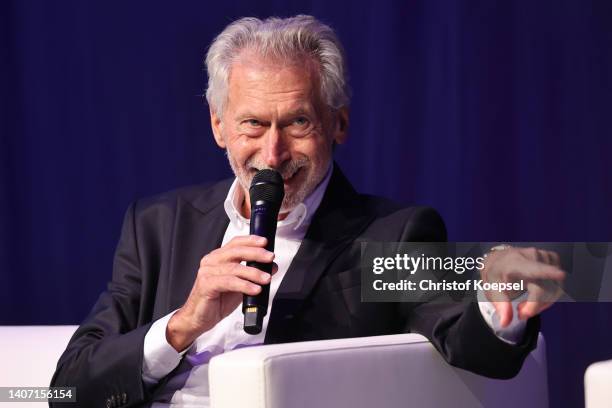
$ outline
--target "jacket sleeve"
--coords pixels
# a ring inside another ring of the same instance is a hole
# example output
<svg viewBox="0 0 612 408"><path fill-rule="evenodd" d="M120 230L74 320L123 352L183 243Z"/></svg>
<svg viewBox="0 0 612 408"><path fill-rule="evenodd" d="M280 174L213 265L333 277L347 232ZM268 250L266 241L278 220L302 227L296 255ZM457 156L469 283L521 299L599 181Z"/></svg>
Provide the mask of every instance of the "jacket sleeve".
<svg viewBox="0 0 612 408"><path fill-rule="evenodd" d="M112 279L106 291L102 293L89 315L74 334L59 361L51 383L52 387L76 387L76 403L66 404L72 407L116 407L133 406L143 402L147 396L147 391L142 381L142 363L144 338L151 323L138 325L142 278L138 253L138 244L135 232L135 204L132 204L126 213L118 246L115 254ZM50 406L64 406L65 404L50 403Z"/></svg>
<svg viewBox="0 0 612 408"><path fill-rule="evenodd" d="M403 318L403 327L405 332L415 332L426 336L449 364L489 377L506 379L514 377L519 372L526 357L536 347L540 324L539 316L528 320L522 341L514 345L508 343L498 338L483 318L476 301L469 297L457 302L441 295L439 298L433 297L426 302L416 303L405 302L399 304L400 314ZM401 242L443 242L447 240L446 230L443 220L436 211L430 208L421 208L407 222L401 237Z"/></svg>

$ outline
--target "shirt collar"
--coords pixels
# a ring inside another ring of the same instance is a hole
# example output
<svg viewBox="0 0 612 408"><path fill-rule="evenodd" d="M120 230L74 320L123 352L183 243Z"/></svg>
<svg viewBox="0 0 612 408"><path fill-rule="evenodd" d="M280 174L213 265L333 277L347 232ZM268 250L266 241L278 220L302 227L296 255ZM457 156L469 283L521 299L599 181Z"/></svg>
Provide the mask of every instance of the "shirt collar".
<svg viewBox="0 0 612 408"><path fill-rule="evenodd" d="M330 180L333 168L333 161L329 166L326 174L323 179L317 186L303 201L290 211L285 219L277 222L277 229L280 233L282 230L295 231L302 227L307 227L310 223L314 214L319 206ZM244 198L244 192L236 178L230 188L227 196L224 202L224 209L232 224L239 228L250 224L250 220L244 217L238 209L241 208Z"/></svg>

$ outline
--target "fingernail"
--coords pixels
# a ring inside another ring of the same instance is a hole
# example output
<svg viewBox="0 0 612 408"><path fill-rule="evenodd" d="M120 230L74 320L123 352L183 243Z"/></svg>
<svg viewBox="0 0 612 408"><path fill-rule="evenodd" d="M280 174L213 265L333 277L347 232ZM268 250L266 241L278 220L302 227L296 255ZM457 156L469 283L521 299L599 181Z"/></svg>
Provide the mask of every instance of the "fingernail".
<svg viewBox="0 0 612 408"><path fill-rule="evenodd" d="M270 280L270 274L266 273L262 273L261 276L262 280L266 281L266 282Z"/></svg>

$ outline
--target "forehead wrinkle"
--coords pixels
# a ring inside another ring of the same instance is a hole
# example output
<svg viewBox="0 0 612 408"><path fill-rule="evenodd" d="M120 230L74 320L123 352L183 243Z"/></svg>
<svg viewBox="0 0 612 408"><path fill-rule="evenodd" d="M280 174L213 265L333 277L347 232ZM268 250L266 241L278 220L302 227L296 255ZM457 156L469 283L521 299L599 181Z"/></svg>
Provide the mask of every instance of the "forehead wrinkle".
<svg viewBox="0 0 612 408"><path fill-rule="evenodd" d="M240 69L233 69L230 76L230 91L228 95L228 103L231 99L243 101L237 108L237 115L242 116L250 112L254 113L267 111L266 113L275 116L284 116L299 113L317 113L316 104L321 102L318 97L316 76L311 69L293 64L278 65L260 61L255 61L248 65L239 60L234 67Z"/></svg>
<svg viewBox="0 0 612 408"><path fill-rule="evenodd" d="M298 77L291 79L297 79L298 83L287 84L287 76L282 74L288 73L293 74L290 71L285 69L271 72L264 68L263 70L246 67L246 70L240 70L243 74L240 76L242 81L233 81L235 90L247 96L260 99L260 95L275 96L282 98L308 96L312 95L312 82Z"/></svg>
<svg viewBox="0 0 612 408"><path fill-rule="evenodd" d="M262 79L262 83L267 85L274 84L275 80L284 72L301 71L298 77L305 78L310 88L311 92L318 90L320 83L318 66L318 62L308 55L298 56L291 58L283 59L266 56L265 58L248 49L245 49L235 57L230 67L228 75L228 82L231 86L231 80L235 75L235 68L241 67L246 69L240 70L247 82L257 82ZM263 88L263 92L272 93L267 86Z"/></svg>

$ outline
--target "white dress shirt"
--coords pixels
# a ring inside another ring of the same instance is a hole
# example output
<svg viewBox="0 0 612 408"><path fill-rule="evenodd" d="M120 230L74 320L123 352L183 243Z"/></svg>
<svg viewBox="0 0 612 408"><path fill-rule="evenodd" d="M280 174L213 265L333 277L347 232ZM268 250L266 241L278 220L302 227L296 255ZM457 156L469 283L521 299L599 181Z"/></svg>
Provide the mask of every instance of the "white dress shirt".
<svg viewBox="0 0 612 408"><path fill-rule="evenodd" d="M240 305L229 315L218 323L215 327L199 336L189 348L179 354L166 340L166 326L173 312L154 322L144 338L143 382L151 387L179 366L167 383L154 393L152 407L209 407L208 363L213 356L238 348L263 344L271 311L272 301L289 266L297 252L315 212L320 204L332 174L332 164L327 173L323 180L305 200L290 212L284 220L278 221L275 242L275 261L278 265L278 271L271 278L268 312L264 319L261 333L257 335L249 335L243 331L243 314ZM239 210L244 200L244 193L235 179L228 193L224 206L230 221L224 235L222 246L237 236L249 235L249 220L242 216ZM521 339L526 323L515 318L508 328L501 329L493 306L487 301L478 303L485 321L501 339L510 343L514 343Z"/></svg>

